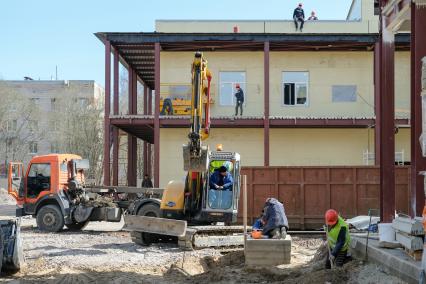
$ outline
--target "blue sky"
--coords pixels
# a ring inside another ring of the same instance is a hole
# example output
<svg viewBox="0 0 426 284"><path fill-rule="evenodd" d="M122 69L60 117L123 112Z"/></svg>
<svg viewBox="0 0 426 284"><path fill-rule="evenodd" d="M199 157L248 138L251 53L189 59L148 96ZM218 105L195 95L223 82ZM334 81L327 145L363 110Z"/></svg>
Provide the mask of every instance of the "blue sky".
<svg viewBox="0 0 426 284"><path fill-rule="evenodd" d="M0 0L0 79L9 80L21 80L25 75L36 79L49 80L55 76L55 66L58 65L58 78L62 80L82 79L95 80L104 86L104 52L103 44L92 34L96 32L153 32L155 19L291 19L293 9L300 1L278 0L261 1L247 0L216 0L212 1L174 0L122 0L118 1L104 0L76 0L72 1L48 0ZM305 0L304 5L305 13L315 10L320 19L345 19L352 0Z"/></svg>

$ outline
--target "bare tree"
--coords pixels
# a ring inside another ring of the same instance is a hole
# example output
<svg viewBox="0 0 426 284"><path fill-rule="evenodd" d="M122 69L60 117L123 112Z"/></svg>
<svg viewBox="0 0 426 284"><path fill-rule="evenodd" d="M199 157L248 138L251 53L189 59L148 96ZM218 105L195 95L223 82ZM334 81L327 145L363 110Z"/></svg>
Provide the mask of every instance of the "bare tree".
<svg viewBox="0 0 426 284"><path fill-rule="evenodd" d="M56 137L54 142L58 147L58 151L80 155L90 161L89 178L94 179L96 183L100 183L102 176L103 148L103 101L99 99L96 101L76 96L61 98L58 104L58 110L52 114L52 120L56 127Z"/></svg>
<svg viewBox="0 0 426 284"><path fill-rule="evenodd" d="M37 147L36 142L40 140L45 134L39 129L38 124L41 114L36 102L32 101L28 98L8 86L6 82L0 80L0 96L2 101L0 104L0 158L4 163L5 167L9 161L22 161L32 152L31 147Z"/></svg>

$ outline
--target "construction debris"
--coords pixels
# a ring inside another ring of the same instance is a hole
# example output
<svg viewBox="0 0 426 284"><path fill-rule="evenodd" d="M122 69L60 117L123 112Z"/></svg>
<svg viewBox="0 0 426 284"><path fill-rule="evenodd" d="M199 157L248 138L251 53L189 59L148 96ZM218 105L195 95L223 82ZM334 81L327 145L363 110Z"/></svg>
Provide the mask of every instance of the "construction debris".
<svg viewBox="0 0 426 284"><path fill-rule="evenodd" d="M398 216L392 222L392 227L397 231L405 233L409 235L418 236L423 236L424 234L424 230L421 218L414 218Z"/></svg>

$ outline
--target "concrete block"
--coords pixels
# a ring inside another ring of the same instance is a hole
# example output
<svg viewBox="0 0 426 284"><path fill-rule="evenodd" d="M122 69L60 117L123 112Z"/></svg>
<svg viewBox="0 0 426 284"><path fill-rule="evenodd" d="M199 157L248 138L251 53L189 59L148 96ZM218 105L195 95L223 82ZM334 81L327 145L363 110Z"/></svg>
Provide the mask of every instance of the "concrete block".
<svg viewBox="0 0 426 284"><path fill-rule="evenodd" d="M424 230L422 222L422 220L418 218L413 218L415 219L404 217L396 217L392 222L392 227L396 230L394 231L399 231L405 233L409 235L417 236L420 235L424 235Z"/></svg>
<svg viewBox="0 0 426 284"><path fill-rule="evenodd" d="M396 234L396 240L404 247L412 251L423 250L423 239L420 237L413 236L400 232L397 231Z"/></svg>
<svg viewBox="0 0 426 284"><path fill-rule="evenodd" d="M274 266L282 264L289 264L291 260L291 236L287 235L286 239L276 240L278 239L248 239L246 243L245 250L245 261L246 265L251 266Z"/></svg>

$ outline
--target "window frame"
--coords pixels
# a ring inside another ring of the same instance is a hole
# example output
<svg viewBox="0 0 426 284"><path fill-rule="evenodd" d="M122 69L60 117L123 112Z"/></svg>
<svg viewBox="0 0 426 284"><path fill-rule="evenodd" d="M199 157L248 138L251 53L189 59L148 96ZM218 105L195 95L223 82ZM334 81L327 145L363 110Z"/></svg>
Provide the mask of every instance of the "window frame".
<svg viewBox="0 0 426 284"><path fill-rule="evenodd" d="M29 144L29 153L30 155L34 155L38 154L38 142L36 141L31 141ZM37 151L33 151L34 149L33 145L34 146L35 144L35 150Z"/></svg>
<svg viewBox="0 0 426 284"><path fill-rule="evenodd" d="M310 86L310 72L308 71L282 71L281 74L281 103L281 107L292 107L290 108L297 107L309 107L310 105L310 98L309 94ZM294 93L295 99L295 104L293 105L285 104L285 85L288 84L295 84L295 95ZM284 74L287 73L306 73L307 75L307 82L302 82L298 81L288 82L284 81ZM301 85L303 84L307 85L306 86L306 102L303 104L297 104L297 98L296 87L297 85Z"/></svg>
<svg viewBox="0 0 426 284"><path fill-rule="evenodd" d="M233 89L234 91L236 86L234 85L239 84L244 86L243 90L244 94L244 101L243 106L246 106L247 100L247 91L246 93L247 85L247 72L245 71L228 71L222 70L224 71L219 71L219 77L218 92L219 106L222 107L235 107L236 103L235 98L235 93L233 90L232 96L232 104L223 104L222 102L222 98L221 93L222 95L221 88L222 84L232 84ZM222 81L221 78L221 73L244 73L244 82L232 81Z"/></svg>

